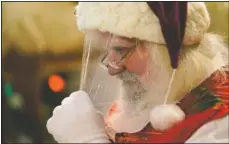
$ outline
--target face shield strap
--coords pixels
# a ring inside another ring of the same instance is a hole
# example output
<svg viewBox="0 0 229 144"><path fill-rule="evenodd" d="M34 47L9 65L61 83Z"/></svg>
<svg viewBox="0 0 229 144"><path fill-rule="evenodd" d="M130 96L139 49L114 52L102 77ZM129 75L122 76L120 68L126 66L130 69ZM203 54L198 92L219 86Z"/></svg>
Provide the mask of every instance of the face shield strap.
<svg viewBox="0 0 229 144"><path fill-rule="evenodd" d="M166 92L165 99L163 104L166 105L168 101L169 95L171 91L172 86L176 72L177 69L173 69L171 78L170 79L168 86L168 88Z"/></svg>
<svg viewBox="0 0 229 144"><path fill-rule="evenodd" d="M84 46L84 49L82 61L82 70L81 75L80 86L80 90L84 90L84 86L86 81L87 71L89 59L90 53L90 42L91 44L90 39L89 41L86 37L85 40L85 45L87 46ZM87 47L89 48L87 51Z"/></svg>

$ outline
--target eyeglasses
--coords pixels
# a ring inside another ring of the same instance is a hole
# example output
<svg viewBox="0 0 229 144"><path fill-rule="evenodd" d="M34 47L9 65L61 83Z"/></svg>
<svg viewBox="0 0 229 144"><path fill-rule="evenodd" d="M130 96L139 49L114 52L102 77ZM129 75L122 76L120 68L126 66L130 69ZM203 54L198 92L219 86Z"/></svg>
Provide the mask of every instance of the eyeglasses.
<svg viewBox="0 0 229 144"><path fill-rule="evenodd" d="M114 61L108 60L108 62L105 62L105 60L107 57L109 53L108 51L102 58L101 61L102 66L105 66L107 68L110 64L114 67L118 69L120 68L120 62L121 64L126 57L127 59L128 54L130 57L130 53L133 52L134 49L136 48L137 44L136 44L130 48L129 49L128 51L123 54L122 55L119 60L116 61L112 60Z"/></svg>

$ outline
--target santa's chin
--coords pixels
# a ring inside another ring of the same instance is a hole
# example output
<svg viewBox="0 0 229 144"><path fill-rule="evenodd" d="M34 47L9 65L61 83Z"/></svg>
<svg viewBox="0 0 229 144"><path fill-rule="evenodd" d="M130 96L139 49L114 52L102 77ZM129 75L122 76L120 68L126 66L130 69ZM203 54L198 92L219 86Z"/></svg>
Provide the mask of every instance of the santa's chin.
<svg viewBox="0 0 229 144"><path fill-rule="evenodd" d="M121 97L124 103L125 104L131 106L131 107L134 106L138 105L138 103L142 103L142 100L144 100L146 95L146 89L144 88L137 75L133 73L130 73L126 71L116 76L122 81L122 90ZM135 105L132 105L133 104Z"/></svg>
<svg viewBox="0 0 229 144"><path fill-rule="evenodd" d="M157 80L161 78L155 78L150 75L149 75L142 77L141 77L134 73L129 73L128 71L124 71L126 72L121 73L117 76L122 82L122 90L121 97L122 101L125 106L126 107L131 109L132 111L136 110L142 110L146 108L151 108L151 107L163 104L164 99L165 97L165 93L166 87L158 86L160 82L152 81L152 79L156 79Z"/></svg>

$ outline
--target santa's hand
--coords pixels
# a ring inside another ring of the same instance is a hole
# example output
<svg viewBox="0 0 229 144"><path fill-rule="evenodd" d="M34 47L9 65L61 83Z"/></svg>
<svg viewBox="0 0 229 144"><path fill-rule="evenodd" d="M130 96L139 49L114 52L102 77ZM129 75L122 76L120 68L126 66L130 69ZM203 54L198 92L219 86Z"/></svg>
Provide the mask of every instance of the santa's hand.
<svg viewBox="0 0 229 144"><path fill-rule="evenodd" d="M89 97L85 92L81 91L78 91L73 93L62 101L61 105L56 107L53 112L53 116L48 120L47 125L48 132L53 135L54 138L57 142L62 143L84 143L97 142L101 143L103 142L108 143L109 141L104 131L104 122L102 116L97 112L92 103Z"/></svg>

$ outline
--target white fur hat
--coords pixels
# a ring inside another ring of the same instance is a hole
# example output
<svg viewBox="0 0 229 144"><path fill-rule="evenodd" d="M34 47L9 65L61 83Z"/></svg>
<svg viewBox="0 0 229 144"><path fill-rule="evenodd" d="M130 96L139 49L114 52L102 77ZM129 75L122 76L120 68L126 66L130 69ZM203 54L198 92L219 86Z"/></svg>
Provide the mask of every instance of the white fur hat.
<svg viewBox="0 0 229 144"><path fill-rule="evenodd" d="M79 29L83 31L91 29L97 29L103 32L110 32L117 35L132 38L138 38L138 39L160 44L166 44L162 34L159 21L156 15L152 11L146 2L79 2L77 7L78 25ZM184 40L184 44L187 45L199 42L208 29L210 24L210 20L208 12L204 2L188 2L188 13Z"/></svg>

